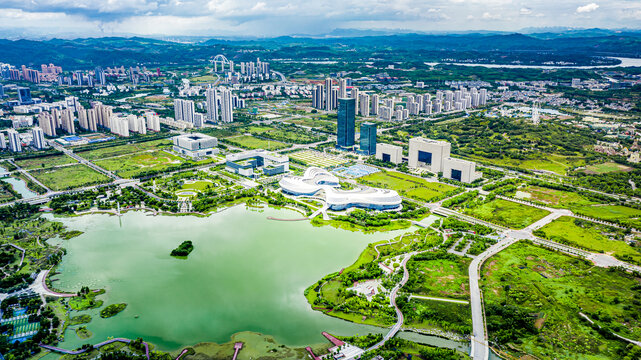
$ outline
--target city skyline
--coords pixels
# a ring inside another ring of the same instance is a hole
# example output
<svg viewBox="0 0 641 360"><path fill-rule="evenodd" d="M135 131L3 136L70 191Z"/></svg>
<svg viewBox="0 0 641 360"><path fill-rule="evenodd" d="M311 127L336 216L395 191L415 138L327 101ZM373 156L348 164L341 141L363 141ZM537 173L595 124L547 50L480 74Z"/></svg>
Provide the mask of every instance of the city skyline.
<svg viewBox="0 0 641 360"><path fill-rule="evenodd" d="M313 35L326 34L339 29L432 32L487 31L520 31L527 28L567 27L574 28L638 29L641 18L641 3L627 0L606 1L576 0L557 2L546 0L533 1L487 0L381 1L369 3L328 1L304 4L280 0L193 0L189 1L169 0L106 1L52 0L21 2L14 0L1 0L0 7L0 29L8 37L59 36L63 37L84 36L138 35L233 36L263 37L302 34Z"/></svg>

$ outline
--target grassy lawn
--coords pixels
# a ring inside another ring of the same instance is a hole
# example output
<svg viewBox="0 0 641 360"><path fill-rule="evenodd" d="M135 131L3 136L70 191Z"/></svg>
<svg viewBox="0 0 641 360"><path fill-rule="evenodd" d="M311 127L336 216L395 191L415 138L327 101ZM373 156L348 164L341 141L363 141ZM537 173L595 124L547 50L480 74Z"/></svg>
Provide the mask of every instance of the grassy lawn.
<svg viewBox="0 0 641 360"><path fill-rule="evenodd" d="M515 229L522 229L548 215L548 211L514 202L501 199L495 199L483 204L472 208L465 209L464 213L480 219Z"/></svg>
<svg viewBox="0 0 641 360"><path fill-rule="evenodd" d="M583 206L574 208L573 211L578 214L608 221L618 221L625 225L636 227L637 229L641 227L641 210L621 205L593 205L591 206Z"/></svg>
<svg viewBox="0 0 641 360"><path fill-rule="evenodd" d="M542 233L543 237L558 242L581 248L584 248L592 251L610 254L622 260L638 264L641 264L641 251L636 250L624 241L620 240L613 240L611 236L607 236L604 234L616 234L616 230L609 227L569 217L564 216L548 224L540 229L538 233Z"/></svg>
<svg viewBox="0 0 641 360"><path fill-rule="evenodd" d="M101 184L111 182L110 178L84 165L78 164L58 168L46 169L37 169L30 172L32 175L50 189L56 191L72 189L87 186Z"/></svg>
<svg viewBox="0 0 641 360"><path fill-rule="evenodd" d="M60 165L76 163L77 161L72 158L67 156L63 154L64 155L57 155L42 157L26 159L19 160L15 160L15 163L19 166L24 169L29 170L48 167L52 167Z"/></svg>
<svg viewBox="0 0 641 360"><path fill-rule="evenodd" d="M585 173L592 174L602 174L614 172L624 172L632 170L632 168L624 165L619 164L611 162L604 163L586 166Z"/></svg>
<svg viewBox="0 0 641 360"><path fill-rule="evenodd" d="M552 207L565 208L571 208L578 206L591 205L596 203L575 192L570 192L542 187L536 186L528 186L517 191L517 197L528 200L536 201L544 203Z"/></svg>
<svg viewBox="0 0 641 360"><path fill-rule="evenodd" d="M140 154L132 154L95 161L95 164L110 171L114 171L118 175L127 178L131 178L148 171L163 171L186 162L178 156L162 150L151 151Z"/></svg>
<svg viewBox="0 0 641 360"><path fill-rule="evenodd" d="M215 82L217 78L216 76L210 75L202 75L204 76L199 76L191 78L190 77L190 82L194 83L198 83Z"/></svg>
<svg viewBox="0 0 641 360"><path fill-rule="evenodd" d="M358 182L371 186L395 190L401 195L422 201L429 202L441 198L446 197L446 194L451 193L457 189L455 186L433 182L429 182L423 179L406 174L397 172L388 172L383 171L358 178Z"/></svg>
<svg viewBox="0 0 641 360"><path fill-rule="evenodd" d="M137 143L103 148L80 152L79 151L78 155L88 160L98 160L118 156L141 152L151 150L156 150L166 148L171 145L171 140L162 139L160 140L156 140Z"/></svg>
<svg viewBox="0 0 641 360"><path fill-rule="evenodd" d="M431 259L429 260L412 259L408 264L408 269L410 272L410 277L408 282L403 290L415 295L419 295L457 299L461 299L465 300L469 299L468 274L468 269L471 259L467 257L459 257L453 254L450 258Z"/></svg>
<svg viewBox="0 0 641 360"><path fill-rule="evenodd" d="M540 359L625 359L627 342L606 339L581 319L579 312L584 313L600 325L628 338L637 339L641 338L641 304L638 300L640 279L614 269L599 268L586 261L542 248L520 241L487 260L481 271L482 279L481 287L484 297L490 341L497 341L508 345L501 347L517 357L528 353ZM535 327L531 332L510 329L514 317L497 316L501 309L517 309L522 315L516 318Z"/></svg>
<svg viewBox="0 0 641 360"><path fill-rule="evenodd" d="M249 149L254 149L277 150L284 149L290 146L279 141L269 140L265 140L261 139L248 135L242 135L234 137L225 139L225 141L233 145L244 148Z"/></svg>

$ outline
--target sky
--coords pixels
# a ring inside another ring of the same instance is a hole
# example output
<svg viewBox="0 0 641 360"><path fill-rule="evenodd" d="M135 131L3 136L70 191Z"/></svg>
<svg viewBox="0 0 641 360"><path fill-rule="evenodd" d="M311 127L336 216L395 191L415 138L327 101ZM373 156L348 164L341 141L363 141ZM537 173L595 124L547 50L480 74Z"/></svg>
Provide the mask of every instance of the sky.
<svg viewBox="0 0 641 360"><path fill-rule="evenodd" d="M167 35L241 36L266 37L297 34L324 34L338 28L367 30L398 29L425 32L446 32L480 30L516 31L528 27L617 28L641 29L641 0L395 0L9 0L0 0L0 37L58 36Z"/></svg>

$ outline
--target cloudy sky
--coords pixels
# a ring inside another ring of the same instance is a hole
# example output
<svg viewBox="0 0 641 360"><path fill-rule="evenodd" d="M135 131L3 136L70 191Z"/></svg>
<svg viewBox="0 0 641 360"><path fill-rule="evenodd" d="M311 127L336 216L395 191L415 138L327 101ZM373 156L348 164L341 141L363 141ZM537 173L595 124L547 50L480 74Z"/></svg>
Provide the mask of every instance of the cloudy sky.
<svg viewBox="0 0 641 360"><path fill-rule="evenodd" d="M641 0L636 0L0 0L0 34L49 35L71 35L102 36L124 34L159 35L203 35L270 36L292 34L323 34L337 28L368 29L403 29L421 31L516 30L528 27L546 27L561 26L583 28L641 28Z"/></svg>

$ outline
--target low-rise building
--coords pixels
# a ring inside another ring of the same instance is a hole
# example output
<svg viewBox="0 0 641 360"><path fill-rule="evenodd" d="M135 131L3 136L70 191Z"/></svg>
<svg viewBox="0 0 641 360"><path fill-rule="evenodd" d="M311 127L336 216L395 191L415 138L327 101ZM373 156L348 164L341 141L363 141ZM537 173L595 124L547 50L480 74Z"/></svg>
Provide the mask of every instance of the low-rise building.
<svg viewBox="0 0 641 360"><path fill-rule="evenodd" d="M398 164L402 162L402 147L394 145L383 143L377 143L376 146L376 159L381 161L390 162L394 164Z"/></svg>
<svg viewBox="0 0 641 360"><path fill-rule="evenodd" d="M207 135L199 133L190 133L192 134L187 134L176 136L172 138L173 146L174 151L184 156L191 158L195 160L218 154L220 149L217 149L218 142L217 138Z"/></svg>
<svg viewBox="0 0 641 360"><path fill-rule="evenodd" d="M244 176L254 178L260 175L256 170L260 170L264 174L270 176L281 174L289 171L289 156L280 155L260 149L255 149L238 153L228 154L226 157L226 167L228 171Z"/></svg>

